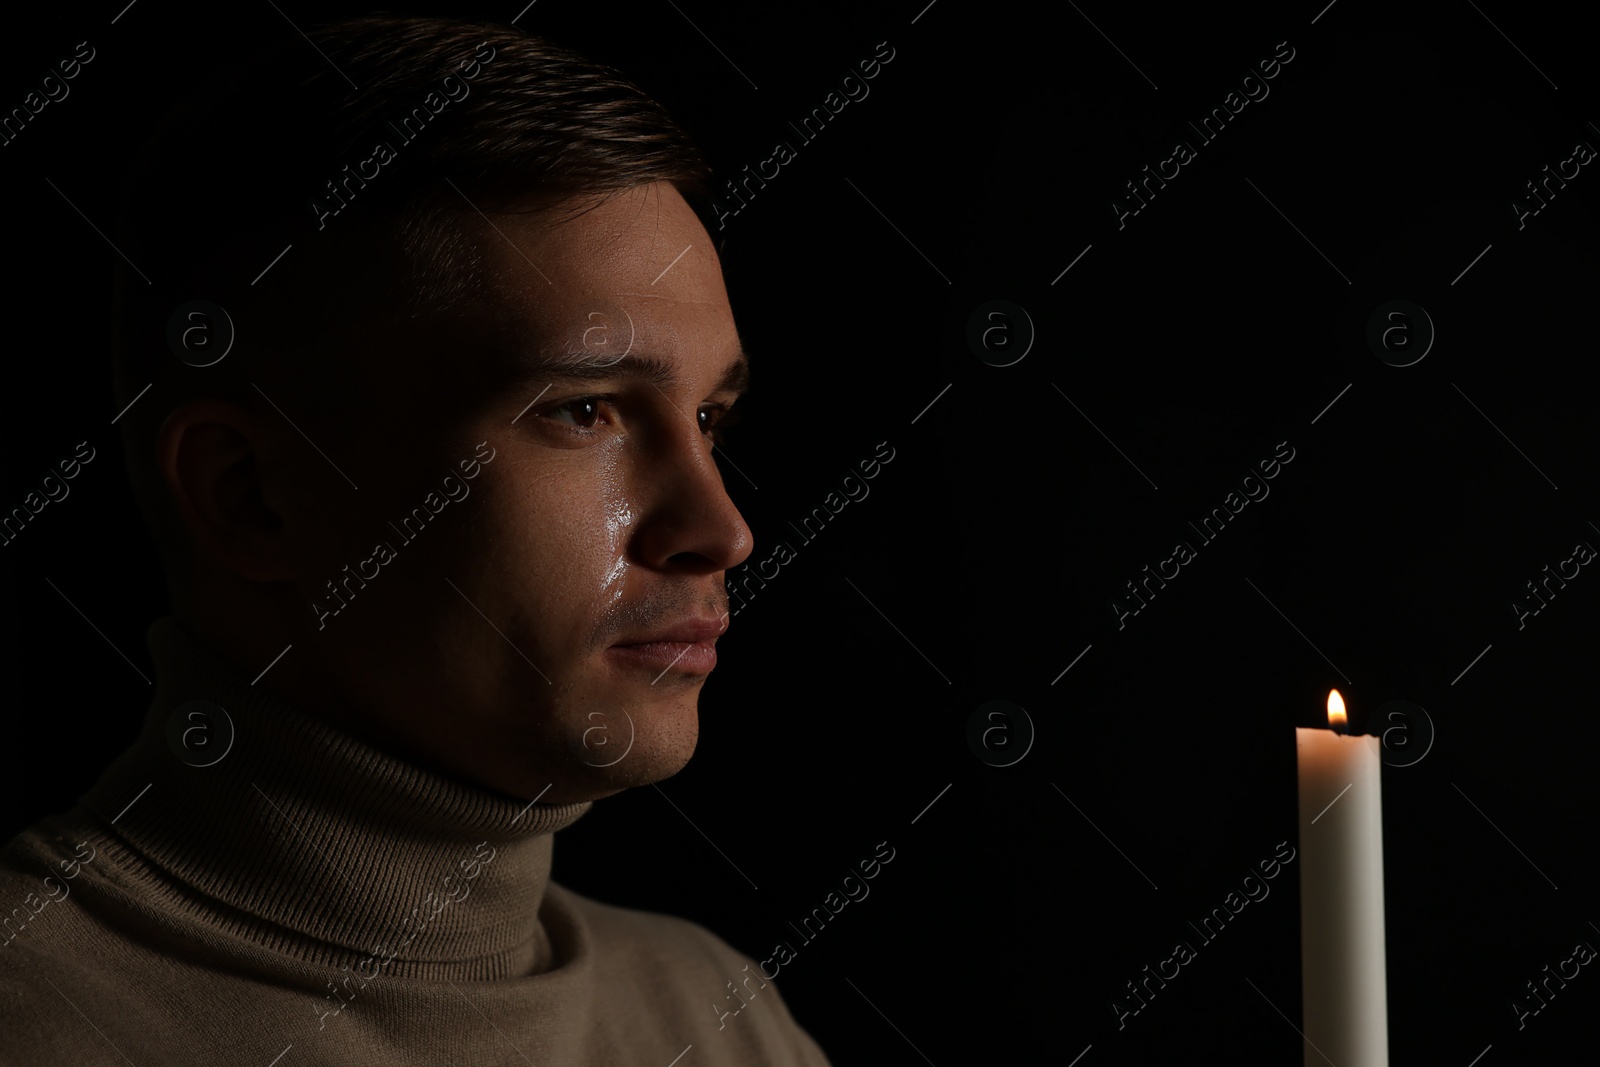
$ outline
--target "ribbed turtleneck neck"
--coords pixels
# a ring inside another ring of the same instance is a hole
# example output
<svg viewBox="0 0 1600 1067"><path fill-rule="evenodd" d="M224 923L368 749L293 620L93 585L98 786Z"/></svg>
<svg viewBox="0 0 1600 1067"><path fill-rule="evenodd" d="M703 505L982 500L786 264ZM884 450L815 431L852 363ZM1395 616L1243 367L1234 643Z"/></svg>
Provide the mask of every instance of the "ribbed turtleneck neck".
<svg viewBox="0 0 1600 1067"><path fill-rule="evenodd" d="M374 955L389 974L432 979L485 980L538 973L553 964L539 912L549 877L554 832L574 823L592 804L533 805L417 767L330 727L305 709L249 678L169 617L151 625L147 638L157 669L157 694L136 744L107 769L82 804L108 823L107 858L168 906L263 947L334 968ZM226 756L209 767L190 766L168 745L169 723L182 704L205 699L224 708L236 732Z"/></svg>

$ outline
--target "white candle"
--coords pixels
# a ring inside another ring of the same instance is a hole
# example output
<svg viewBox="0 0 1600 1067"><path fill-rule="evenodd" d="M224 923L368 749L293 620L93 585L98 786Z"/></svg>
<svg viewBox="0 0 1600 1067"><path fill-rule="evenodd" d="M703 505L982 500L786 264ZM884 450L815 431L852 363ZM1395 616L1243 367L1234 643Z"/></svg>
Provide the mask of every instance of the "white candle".
<svg viewBox="0 0 1600 1067"><path fill-rule="evenodd" d="M1327 698L1330 729L1297 728L1301 902L1301 923L1304 1056L1305 1067L1388 1067L1380 759L1378 736L1347 736L1344 702L1336 689Z"/></svg>

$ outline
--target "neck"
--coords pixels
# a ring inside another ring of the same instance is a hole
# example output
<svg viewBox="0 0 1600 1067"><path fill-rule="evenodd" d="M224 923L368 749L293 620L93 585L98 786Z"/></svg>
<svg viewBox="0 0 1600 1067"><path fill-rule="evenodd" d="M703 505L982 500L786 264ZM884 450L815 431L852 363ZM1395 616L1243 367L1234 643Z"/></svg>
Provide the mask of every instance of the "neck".
<svg viewBox="0 0 1600 1067"><path fill-rule="evenodd" d="M482 980L535 973L546 964L550 945L537 916L549 876L554 832L577 821L591 804L544 805L491 791L400 760L330 726L304 707L256 683L169 617L150 626L149 644L157 665L158 691L136 744L110 767L82 803L108 825L104 845L111 859L171 908L276 952L337 968L363 956L387 959L389 973L436 979Z"/></svg>

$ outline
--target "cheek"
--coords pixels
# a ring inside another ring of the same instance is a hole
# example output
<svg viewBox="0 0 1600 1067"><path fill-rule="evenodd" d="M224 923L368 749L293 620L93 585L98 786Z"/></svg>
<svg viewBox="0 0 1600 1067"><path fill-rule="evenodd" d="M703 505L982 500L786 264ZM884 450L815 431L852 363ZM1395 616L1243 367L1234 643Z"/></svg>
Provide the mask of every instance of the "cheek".
<svg viewBox="0 0 1600 1067"><path fill-rule="evenodd" d="M598 498L592 490L577 489L569 493L531 493L514 514L506 517L508 540L518 545L519 569L536 583L533 591L542 599L554 599L561 602L592 597L596 591L605 592L632 519L626 508Z"/></svg>
<svg viewBox="0 0 1600 1067"><path fill-rule="evenodd" d="M502 481L478 487L461 508L483 507L485 529L474 530L462 551L481 553L484 542L504 545L504 555L489 563L484 593L489 599L504 598L508 612L539 636L533 642L556 652L586 648L606 618L622 607L631 592L633 558L629 554L640 516L638 502L628 490L620 457L562 455L531 457L525 466L500 470ZM534 460L545 461L542 472Z"/></svg>

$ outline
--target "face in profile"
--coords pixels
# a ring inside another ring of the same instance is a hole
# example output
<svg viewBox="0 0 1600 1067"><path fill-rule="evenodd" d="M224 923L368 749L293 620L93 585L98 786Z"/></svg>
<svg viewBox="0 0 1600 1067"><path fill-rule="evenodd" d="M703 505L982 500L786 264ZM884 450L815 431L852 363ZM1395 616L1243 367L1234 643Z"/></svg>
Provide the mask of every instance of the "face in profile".
<svg viewBox="0 0 1600 1067"><path fill-rule="evenodd" d="M726 493L712 450L712 433L743 388L744 359L714 247L691 208L669 183L626 190L575 218L553 223L551 214L498 215L477 234L492 281L469 309L426 328L376 323L367 347L371 428L346 462L362 472L357 492L303 445L285 436L283 450L299 448L308 485L263 485L290 527L307 532L289 577L307 608L277 683L348 727L418 760L512 795L552 804L592 799L670 776L685 766L696 745L698 697L716 660L711 646L729 619L723 573L750 555L751 533ZM411 354L379 363L387 345Z"/></svg>

